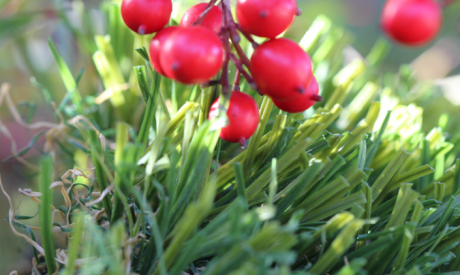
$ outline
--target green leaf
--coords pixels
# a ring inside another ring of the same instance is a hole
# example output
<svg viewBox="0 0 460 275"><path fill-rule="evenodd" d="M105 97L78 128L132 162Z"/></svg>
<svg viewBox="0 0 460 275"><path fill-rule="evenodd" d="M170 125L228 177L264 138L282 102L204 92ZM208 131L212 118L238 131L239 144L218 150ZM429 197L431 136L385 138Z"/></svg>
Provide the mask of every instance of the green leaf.
<svg viewBox="0 0 460 275"><path fill-rule="evenodd" d="M425 165L418 167L402 173L393 179L391 183L389 185L389 190L391 191L396 189L399 188L400 184L405 183L410 183L416 179L421 178L427 175L434 173L435 170L430 166L428 165Z"/></svg>
<svg viewBox="0 0 460 275"><path fill-rule="evenodd" d="M410 154L403 150L399 150L392 160L371 187L372 187L372 191L373 201L375 201L387 185L395 175L400 168L407 160Z"/></svg>
<svg viewBox="0 0 460 275"><path fill-rule="evenodd" d="M363 260L371 257L375 254L384 249L388 248L389 246L394 245L394 240L392 234L388 234L380 238L361 248L356 250L353 252L346 255L347 259L350 261L361 259ZM337 270L339 266L340 267L339 263L337 263L332 270Z"/></svg>
<svg viewBox="0 0 460 275"><path fill-rule="evenodd" d="M72 102L76 109L79 114L83 114L82 98L77 88L77 83L73 77L71 72L55 45L51 37L48 41L48 44L51 51L58 66L60 74L66 88L69 98L71 98ZM59 109L62 110L64 106L61 102Z"/></svg>
<svg viewBox="0 0 460 275"><path fill-rule="evenodd" d="M72 275L75 273L76 267L76 260L79 254L83 232L84 222L84 214L79 214L74 220L76 225L73 229L71 234L72 238L69 245L67 265L63 273L63 275Z"/></svg>
<svg viewBox="0 0 460 275"><path fill-rule="evenodd" d="M45 252L45 256L47 267L49 273L54 273L57 268L55 258L55 251L52 231L51 224L52 218L51 211L51 207L53 203L53 195L50 186L52 182L53 164L52 159L50 155L45 155L42 159L40 165L40 190L42 195L41 198L40 219L42 240L42 244Z"/></svg>
<svg viewBox="0 0 460 275"><path fill-rule="evenodd" d="M301 193L311 188L310 185L317 172L322 168L322 164L318 163L314 163L309 167L300 175L294 180L284 189L279 194L283 197L276 205L277 209L277 213L275 219L279 218L283 215L285 211L295 200Z"/></svg>
<svg viewBox="0 0 460 275"><path fill-rule="evenodd" d="M301 222L312 222L319 221L332 216L346 210L351 208L357 205L366 204L366 199L365 195L361 192L357 192L345 198L336 201L334 200L329 203L326 203L325 205L318 208L305 214L304 218Z"/></svg>
<svg viewBox="0 0 460 275"><path fill-rule="evenodd" d="M138 136L136 142L145 146L148 141L148 134L151 127L153 127L154 120L156 111L158 94L159 94L160 78L159 74L156 74L154 83L152 85L151 91L144 114Z"/></svg>
<svg viewBox="0 0 460 275"><path fill-rule="evenodd" d="M185 161L185 164L183 168L180 172L180 179L175 189L175 197L177 200L173 208L173 219L177 220L185 207L195 195L200 193L200 191L203 186L202 177L206 173L206 168L212 159L212 153L214 150L218 140L219 131L211 131L211 124L208 120L198 129L194 136L190 145L189 152Z"/></svg>
<svg viewBox="0 0 460 275"><path fill-rule="evenodd" d="M142 93L144 101L147 104L149 97L149 92L150 92L148 87L149 87L147 82L145 66L135 66L134 69L139 85L139 87Z"/></svg>
<svg viewBox="0 0 460 275"><path fill-rule="evenodd" d="M373 67L379 64L384 60L388 53L391 47L389 43L386 39L380 38L382 39L377 40L370 52L367 56L366 59L371 67Z"/></svg>
<svg viewBox="0 0 460 275"><path fill-rule="evenodd" d="M405 230L403 235L401 247L394 264L394 268L395 270L399 270L403 269L408 256L412 241L413 241L414 237L410 231L406 230Z"/></svg>
<svg viewBox="0 0 460 275"><path fill-rule="evenodd" d="M274 159L272 159L271 168L271 180L269 186L269 194L267 200L267 205L273 205L274 201L274 197L275 197L278 185L277 172L277 161L274 157Z"/></svg>
<svg viewBox="0 0 460 275"><path fill-rule="evenodd" d="M456 196L460 194L460 159L457 159L456 162L455 169L455 173L453 187L453 195Z"/></svg>
<svg viewBox="0 0 460 275"><path fill-rule="evenodd" d="M439 233L444 227L449 225L447 224L454 212L454 206L458 204L455 197L451 197L449 201L447 203L446 201L444 212L443 210L442 215L435 225L435 227L431 233L430 237L432 237Z"/></svg>
<svg viewBox="0 0 460 275"><path fill-rule="evenodd" d="M21 223L14 221L13 220L13 225L22 229L26 230L30 235L32 240L36 242L36 238L35 235L30 227ZM34 257L37 262L40 262L37 250L36 249L34 246L32 246L33 250ZM8 222L9 222L9 218L8 216L5 220ZM15 216L15 219L17 219L17 216ZM34 218L36 216L35 214ZM40 213L40 208L39 211ZM21 217L20 215L19 217Z"/></svg>
<svg viewBox="0 0 460 275"><path fill-rule="evenodd" d="M52 98L50 91L46 88L46 86L38 82L35 77L31 77L30 80L32 85L40 90L42 93L46 103L49 105L51 104Z"/></svg>
<svg viewBox="0 0 460 275"><path fill-rule="evenodd" d="M366 163L365 167L367 168L371 167L371 164L374 159L378 149L382 140L383 135L387 127L390 120L391 115L391 111L388 111L387 113L380 129L374 140L375 146L369 151L366 159Z"/></svg>
<svg viewBox="0 0 460 275"><path fill-rule="evenodd" d="M269 97L265 97L263 101L262 105L260 109L260 121L258 127L256 131L251 138L248 146L246 150L247 151L243 161L243 164L245 179L249 178L254 160L256 156L257 150L259 148L259 144L263 134L271 112L274 104ZM248 194L248 197L251 198L251 194Z"/></svg>
<svg viewBox="0 0 460 275"><path fill-rule="evenodd" d="M25 148L21 149L15 156L12 156L2 161L4 161L5 162L14 158L23 156L24 155L31 149L33 148L40 137L48 131L41 131L32 138L32 139Z"/></svg>
<svg viewBox="0 0 460 275"><path fill-rule="evenodd" d="M102 163L103 155L103 151L106 149L101 147L100 141L96 131L92 130L92 129L88 131L90 143L91 153L96 175L99 188L102 192L107 189L109 185L107 180L107 176L103 168L103 161ZM112 208L111 195L107 194L104 198L102 202L108 219L111 220Z"/></svg>
<svg viewBox="0 0 460 275"><path fill-rule="evenodd" d="M358 162L356 170L357 169L364 170L366 161L366 152L367 154L366 141L367 137L368 136L365 135L361 136L361 140L359 150Z"/></svg>
<svg viewBox="0 0 460 275"><path fill-rule="evenodd" d="M360 220L354 220L344 227L339 234L332 243L330 247L326 252L313 266L309 271L310 273L315 274L323 274L329 270L335 262L337 262L351 245L353 244L355 235L358 228L362 227L364 224L364 222Z"/></svg>
<svg viewBox="0 0 460 275"><path fill-rule="evenodd" d="M246 187L244 179L243 171L242 166L240 163L236 162L234 163L233 164L233 169L234 167L236 181L238 196L240 199L246 203L246 207L247 207L247 203L248 201L246 191Z"/></svg>
<svg viewBox="0 0 460 275"><path fill-rule="evenodd" d="M292 147L285 153L280 157L278 163L277 170L281 172L288 167L299 153L304 150L307 146L311 144L311 141L307 140L303 141ZM253 198L256 194L266 186L267 186L270 180L271 176L271 171L267 170L252 183L247 189L247 195L249 200Z"/></svg>
<svg viewBox="0 0 460 275"><path fill-rule="evenodd" d="M206 184L198 200L194 203L187 207L184 214L171 233L173 237L172 242L165 251L164 257L166 266L168 268L173 264L177 256L183 247L185 243L192 235L201 222L207 215L211 209L215 192L215 183L210 183ZM154 274L160 274L158 268Z"/></svg>
<svg viewBox="0 0 460 275"><path fill-rule="evenodd" d="M312 49L313 47L323 34L328 32L330 29L332 25L332 23L330 19L323 15L319 15L314 21L299 43L302 48L307 52L311 54L312 53Z"/></svg>
<svg viewBox="0 0 460 275"><path fill-rule="evenodd" d="M414 201L418 198L420 194L412 190L411 189L412 184L403 184L400 189L398 195L391 217L385 228L386 229L404 224L407 215Z"/></svg>

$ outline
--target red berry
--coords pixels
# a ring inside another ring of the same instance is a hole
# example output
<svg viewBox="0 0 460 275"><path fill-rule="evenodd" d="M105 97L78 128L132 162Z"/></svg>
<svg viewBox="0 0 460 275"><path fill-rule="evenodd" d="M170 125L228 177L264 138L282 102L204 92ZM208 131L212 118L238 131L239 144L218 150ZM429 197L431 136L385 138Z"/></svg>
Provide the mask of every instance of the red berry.
<svg viewBox="0 0 460 275"><path fill-rule="evenodd" d="M203 84L218 73L223 63L224 52L222 43L218 36L213 32L205 27L194 26L179 29L172 33L166 40L160 50L160 59L161 67L167 77L185 84Z"/></svg>
<svg viewBox="0 0 460 275"><path fill-rule="evenodd" d="M218 6L213 6L205 18L202 22L200 26L209 28L215 32L219 32L221 28L222 24L222 9ZM197 21L200 15L206 8L207 4L206 3L202 3L194 6L187 10L181 19L180 26L186 27L191 26L196 21Z"/></svg>
<svg viewBox="0 0 460 275"><path fill-rule="evenodd" d="M123 0L121 7L121 15L126 25L135 32L141 34L150 34L158 31L164 27L169 21L172 11L172 0Z"/></svg>
<svg viewBox="0 0 460 275"><path fill-rule="evenodd" d="M273 38L279 35L287 29L293 21L297 11L296 0L238 0L236 10L236 16L242 28L251 34L262 37Z"/></svg>
<svg viewBox="0 0 460 275"><path fill-rule="evenodd" d="M256 48L251 60L251 71L254 81L262 92L276 100L282 101L295 98L304 93L309 85L312 78L312 67L311 60L307 53L294 42L287 39L282 38L268 41Z"/></svg>
<svg viewBox="0 0 460 275"><path fill-rule="evenodd" d="M319 91L319 87L317 81L315 77L313 77L309 86L303 94L294 99L289 100L285 101L279 101L272 99L274 104L280 109L286 112L291 113L297 113L305 111L314 105L318 101L322 99L318 95Z"/></svg>
<svg viewBox="0 0 460 275"><path fill-rule="evenodd" d="M419 46L430 42L438 33L442 24L442 13L440 5L435 0L390 0L385 3L381 20L382 26L387 35L399 43L409 46Z"/></svg>
<svg viewBox="0 0 460 275"><path fill-rule="evenodd" d="M149 51L150 55L150 59L152 63L153 66L158 73L164 76L166 76L162 68L161 69L160 58L160 51L164 43L170 35L180 28L176 26L170 26L172 27L168 27L161 30L155 35L150 43Z"/></svg>
<svg viewBox="0 0 460 275"><path fill-rule="evenodd" d="M229 106L227 114L229 124L221 130L220 136L223 140L234 143L243 143L253 135L257 128L259 123L259 110L257 104L253 98L247 94L237 91L233 91L231 95ZM212 105L209 114L209 119L212 120L218 116L219 112L219 98Z"/></svg>

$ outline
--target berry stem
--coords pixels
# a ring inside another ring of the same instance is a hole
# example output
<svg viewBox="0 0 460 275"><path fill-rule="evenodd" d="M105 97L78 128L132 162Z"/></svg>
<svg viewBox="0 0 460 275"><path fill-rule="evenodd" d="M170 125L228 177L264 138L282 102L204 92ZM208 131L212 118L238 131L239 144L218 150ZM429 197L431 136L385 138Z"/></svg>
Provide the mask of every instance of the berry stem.
<svg viewBox="0 0 460 275"><path fill-rule="evenodd" d="M240 58L242 63L250 70L250 62L249 58L248 58L239 44L233 41L232 42L232 43L237 53Z"/></svg>
<svg viewBox="0 0 460 275"><path fill-rule="evenodd" d="M223 43L224 44L225 56L224 64L222 70L221 82L222 88L222 93L223 95L227 95L230 91L229 87L228 74L229 58L231 54L230 42L230 33L228 27L228 21L227 16L228 18L227 8L229 8L228 4L228 0L222 0L222 8L223 12L222 19L222 28L225 30L222 35Z"/></svg>
<svg viewBox="0 0 460 275"><path fill-rule="evenodd" d="M256 91L261 95L263 95L259 90L257 86L254 81L250 75L243 67L243 65L241 61L232 53L230 53L230 59L232 62L237 68L239 72L240 72L250 85L252 89Z"/></svg>
<svg viewBox="0 0 460 275"><path fill-rule="evenodd" d="M442 8L446 8L451 5L458 1L459 0L441 0L440 4Z"/></svg>
<svg viewBox="0 0 460 275"><path fill-rule="evenodd" d="M240 83L241 73L239 69L236 70L235 78L232 90L235 91L240 91Z"/></svg>
<svg viewBox="0 0 460 275"><path fill-rule="evenodd" d="M258 47L259 45L252 37L252 36L242 29L240 25L238 24L236 24L236 28L240 31L251 44L254 49Z"/></svg>
<svg viewBox="0 0 460 275"><path fill-rule="evenodd" d="M207 5L204 11L200 14L198 18L192 25L201 25L201 24L213 7L217 1L218 0L211 0Z"/></svg>
<svg viewBox="0 0 460 275"><path fill-rule="evenodd" d="M229 3L223 3L226 1L222 1L222 6L226 5L226 11L227 21L225 26L230 32L230 38L235 49L243 64L249 69L250 69L250 61L239 44L240 40L241 40L239 34L238 36L237 30L242 31L238 28L238 24L234 22ZM242 33L247 39L251 39L248 41L253 41L252 37L242 32Z"/></svg>
<svg viewBox="0 0 460 275"><path fill-rule="evenodd" d="M258 45L254 40L251 35L242 30L238 24L236 24L231 13L230 0L221 0L222 12L222 27L219 33L225 50L224 62L222 68L222 74L220 79L220 83L222 86L222 94L226 95L230 93L230 88L228 70L230 60L237 68L236 77L233 89L234 88L239 90L240 75L242 74L252 88L262 95L251 76L243 67L243 65L250 71L250 61L245 53L239 43L241 39L238 33L239 30L252 45L255 49ZM211 0L207 5L205 9L194 23L194 25L199 25L204 19L218 0ZM217 81L209 81L209 82L201 85L202 88L218 85ZM231 51L230 40L238 56L239 60Z"/></svg>
<svg viewBox="0 0 460 275"><path fill-rule="evenodd" d="M236 23L234 22L233 17L231 11L230 4L228 3L224 4L225 1L222 1L222 6L226 6L225 10L226 20L226 27L229 30L231 39L233 42L234 43L238 43L242 40L241 39L237 31Z"/></svg>

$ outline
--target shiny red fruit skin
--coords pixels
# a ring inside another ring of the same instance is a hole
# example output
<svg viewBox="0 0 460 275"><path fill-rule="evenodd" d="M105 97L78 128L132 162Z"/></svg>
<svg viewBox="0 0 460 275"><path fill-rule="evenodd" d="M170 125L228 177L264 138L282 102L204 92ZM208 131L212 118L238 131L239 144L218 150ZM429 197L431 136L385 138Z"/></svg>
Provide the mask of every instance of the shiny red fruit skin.
<svg viewBox="0 0 460 275"><path fill-rule="evenodd" d="M170 35L166 40L160 50L160 63L164 73L168 77L184 84L203 84L218 73L223 63L224 52L222 43L219 37L212 31L204 27L194 26L179 29Z"/></svg>
<svg viewBox="0 0 460 275"><path fill-rule="evenodd" d="M206 27L212 30L217 33L220 31L222 24L222 9L218 6L213 6L206 17L202 22L200 26ZM191 7L191 8L186 11L181 20L180 26L186 27L191 26L198 19L200 15L206 8L207 4L205 3L201 3Z"/></svg>
<svg viewBox="0 0 460 275"><path fill-rule="evenodd" d="M221 130L220 138L226 141L234 143L243 142L251 137L257 129L259 122L259 109L257 104L253 98L247 94L237 91L233 91L231 95L230 102L227 114L229 124ZM219 97L212 105L209 114L209 119L212 120L218 116L219 110Z"/></svg>
<svg viewBox="0 0 460 275"><path fill-rule="evenodd" d="M261 37L273 38L284 32L290 25L292 23L297 12L297 7L296 0L238 0L236 8L236 15L240 25L246 31L253 35Z"/></svg>
<svg viewBox="0 0 460 275"><path fill-rule="evenodd" d="M442 25L442 11L440 6L435 0L390 0L386 2L383 11L381 21L382 28L390 38L404 45L411 46L420 46L430 42L438 33Z"/></svg>
<svg viewBox="0 0 460 275"><path fill-rule="evenodd" d="M313 77L309 86L302 95L298 96L297 98L286 101L277 101L272 99L273 102L279 109L289 113L296 113L303 112L313 106L316 102L312 96L317 96L319 92L319 88L318 83L315 77Z"/></svg>
<svg viewBox="0 0 460 275"><path fill-rule="evenodd" d="M297 44L290 40L283 38L268 41L256 48L251 59L251 72L254 80L260 90L265 94L276 100L280 101L292 99L298 97L309 85L313 75L311 60L307 53Z"/></svg>
<svg viewBox="0 0 460 275"><path fill-rule="evenodd" d="M151 62L156 71L160 74L164 76L166 76L161 66L160 61L160 51L164 43L170 35L180 28L176 26L170 26L172 27L168 27L161 30L155 35L150 43L149 51L150 57Z"/></svg>
<svg viewBox="0 0 460 275"><path fill-rule="evenodd" d="M126 25L133 31L140 34L150 34L161 30L169 21L172 11L172 0L123 0L121 7L121 15Z"/></svg>

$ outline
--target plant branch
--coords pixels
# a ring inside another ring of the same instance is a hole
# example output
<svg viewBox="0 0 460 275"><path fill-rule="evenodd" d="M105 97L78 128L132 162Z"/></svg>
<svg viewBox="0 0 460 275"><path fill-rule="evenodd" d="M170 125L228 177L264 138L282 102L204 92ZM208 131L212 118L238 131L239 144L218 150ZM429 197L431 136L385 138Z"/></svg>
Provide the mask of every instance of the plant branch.
<svg viewBox="0 0 460 275"><path fill-rule="evenodd" d="M205 9L200 15L197 19L192 25L201 25L201 24L206 17L210 11L214 6L217 1L218 0L211 0L207 5Z"/></svg>
<svg viewBox="0 0 460 275"><path fill-rule="evenodd" d="M225 58L222 70L221 82L222 88L222 92L225 96L226 95L230 92L229 89L228 72L229 60L229 56L231 53L230 43L229 41L230 37L230 33L228 27L228 21L227 17L228 17L227 9L229 8L228 1L229 0L222 0L222 8L223 12L222 21L222 27L224 30L222 37L224 46L225 54Z"/></svg>
<svg viewBox="0 0 460 275"><path fill-rule="evenodd" d="M440 5L442 8L446 8L451 5L455 3L456 2L458 2L458 0L442 0L440 1Z"/></svg>
<svg viewBox="0 0 460 275"><path fill-rule="evenodd" d="M244 33L238 28L238 24L235 23L232 16L230 8L230 4L226 8L226 14L227 18L226 27L230 33L230 37L232 44L237 52L239 57L244 65L249 69L250 69L250 61L239 44L241 40L240 36L238 35L237 30L239 30L249 41L253 41L252 37L246 33ZM224 4L225 1L222 2L223 6L228 4ZM253 46L254 48L254 43Z"/></svg>
<svg viewBox="0 0 460 275"><path fill-rule="evenodd" d="M225 3L224 4L225 0L222 1L222 6L227 6L225 7L226 25L226 29L227 27L230 33L230 37L232 41L232 43L238 43L242 40L241 39L237 31L236 23L234 22L233 17L231 11L230 5L229 3Z"/></svg>
<svg viewBox="0 0 460 275"><path fill-rule="evenodd" d="M258 47L260 45L256 42L255 41L250 34L243 30L239 24L236 24L236 28L240 31L251 44L254 49Z"/></svg>
<svg viewBox="0 0 460 275"><path fill-rule="evenodd" d="M229 1L230 0L221 0L222 10L222 28L218 34L222 41L225 53L221 77L219 81L210 81L202 85L203 88L217 85L220 83L222 86L222 93L225 95L230 92L230 88L228 70L230 60L237 68L237 72L235 82L232 88L239 90L240 76L242 74L251 86L251 88L257 91L261 94L251 76L243 67L243 65L250 71L250 61L239 44L241 39L238 33L239 30L251 43L255 49L258 45L250 35L242 30L239 25L234 22ZM199 25L203 20L218 0L211 0L207 5L205 9L194 23L194 25ZM230 40L240 59L239 59L231 52Z"/></svg>
<svg viewBox="0 0 460 275"><path fill-rule="evenodd" d="M236 70L235 78L232 90L236 91L240 91L240 83L241 73L239 69Z"/></svg>
<svg viewBox="0 0 460 275"><path fill-rule="evenodd" d="M232 40L232 43L238 55L241 60L241 61L244 65L245 66L250 70L251 67L249 58L248 58L239 44Z"/></svg>
<svg viewBox="0 0 460 275"><path fill-rule="evenodd" d="M263 95L258 88L254 81L250 75L243 67L243 65L241 61L232 53L230 53L230 59L234 64L237 68L239 72L240 72L250 85L252 89L256 91L261 95Z"/></svg>

